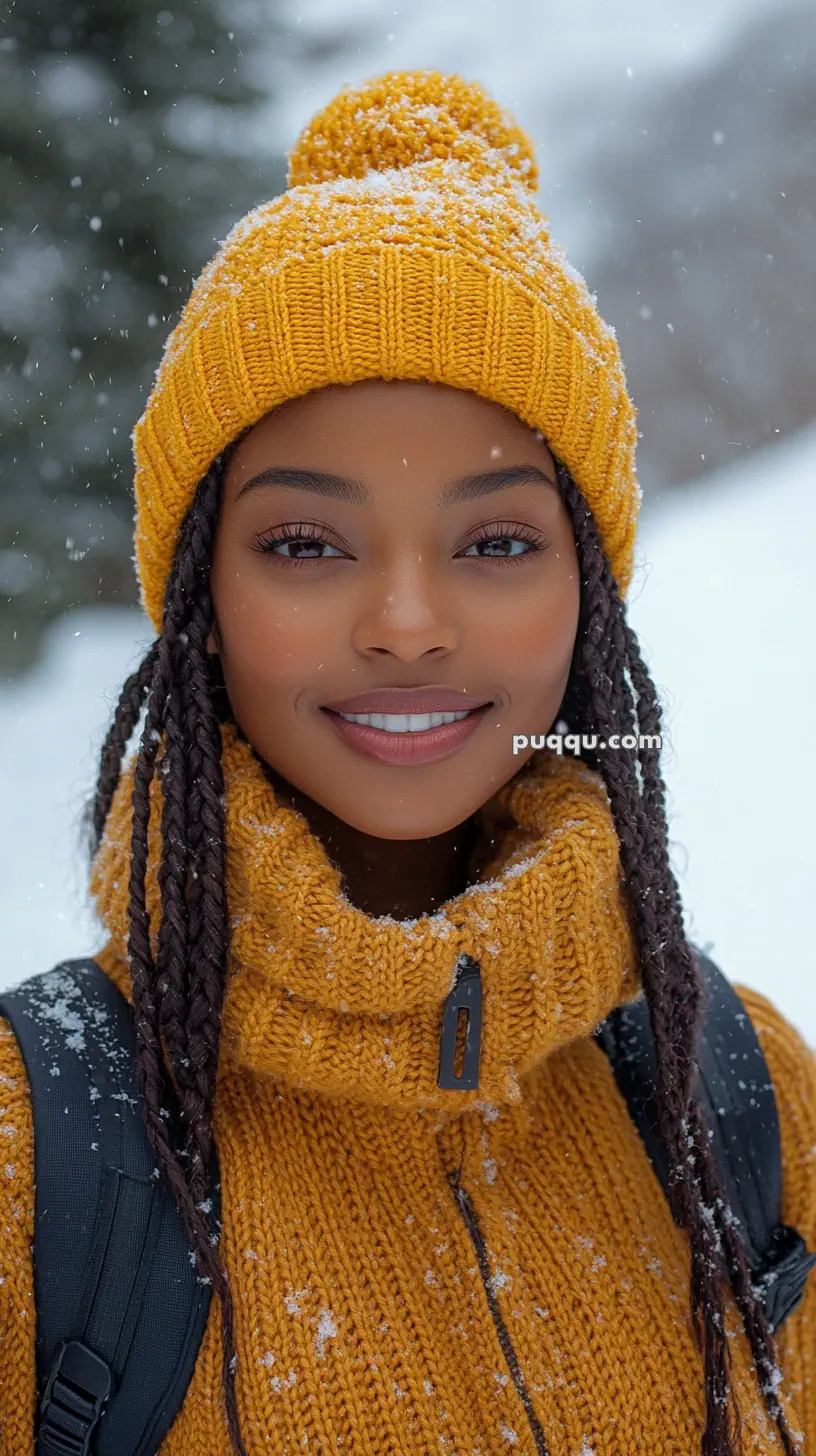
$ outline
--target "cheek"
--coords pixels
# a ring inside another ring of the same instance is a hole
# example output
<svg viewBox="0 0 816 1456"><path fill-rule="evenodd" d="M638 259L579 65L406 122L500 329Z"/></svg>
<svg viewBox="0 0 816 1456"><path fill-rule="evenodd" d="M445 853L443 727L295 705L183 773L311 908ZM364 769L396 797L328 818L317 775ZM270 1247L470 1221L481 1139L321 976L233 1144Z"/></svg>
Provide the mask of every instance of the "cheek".
<svg viewBox="0 0 816 1456"><path fill-rule="evenodd" d="M226 553L220 557L217 552L213 564L212 587L224 676L233 702L249 692L264 696L312 682L319 665L326 661L331 645L332 624L325 611L321 611L313 593L278 589L273 574L277 567L260 557L258 563L232 565Z"/></svg>
<svg viewBox="0 0 816 1456"><path fill-rule="evenodd" d="M569 672L577 633L580 607L580 588L577 563L565 552L565 560L557 562L557 570L548 571L522 599L508 599L508 612L484 613L478 634L481 660L494 664L498 680L505 681L517 700L524 698L535 700L541 693L562 692Z"/></svg>

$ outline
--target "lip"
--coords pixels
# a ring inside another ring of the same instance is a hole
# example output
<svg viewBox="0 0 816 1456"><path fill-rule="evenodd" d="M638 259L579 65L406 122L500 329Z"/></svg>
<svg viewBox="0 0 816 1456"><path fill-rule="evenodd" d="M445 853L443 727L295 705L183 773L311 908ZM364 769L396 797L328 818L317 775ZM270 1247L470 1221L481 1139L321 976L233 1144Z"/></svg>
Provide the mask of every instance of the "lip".
<svg viewBox="0 0 816 1456"><path fill-rule="evenodd" d="M410 689L390 688L374 689L337 701L320 705L335 712L358 714L382 713L399 714L416 714L465 711L491 705L491 701L473 696L465 692L442 686L430 686Z"/></svg>
<svg viewBox="0 0 816 1456"><path fill-rule="evenodd" d="M391 766L417 766L447 758L456 752L477 728L494 704L485 703L469 711L469 716L456 722L437 726L422 732L391 733L376 727L349 722L327 706L321 709L341 738L352 748L366 757ZM460 694L460 709L442 708L437 711L462 711ZM393 709L372 709L367 711L396 711ZM414 707L413 712L425 711Z"/></svg>

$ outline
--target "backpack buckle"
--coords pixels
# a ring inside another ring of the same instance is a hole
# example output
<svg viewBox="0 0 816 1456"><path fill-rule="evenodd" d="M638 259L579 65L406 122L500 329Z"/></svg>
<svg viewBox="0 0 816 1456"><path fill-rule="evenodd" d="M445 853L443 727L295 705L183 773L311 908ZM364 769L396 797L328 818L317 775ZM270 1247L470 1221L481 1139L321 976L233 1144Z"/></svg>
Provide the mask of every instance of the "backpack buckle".
<svg viewBox="0 0 816 1456"><path fill-rule="evenodd" d="M55 1354L40 1407L40 1421L37 1450L39 1456L90 1456L90 1440L111 1388L111 1370L105 1361L81 1341L69 1340L60 1343Z"/></svg>
<svg viewBox="0 0 816 1456"><path fill-rule="evenodd" d="M780 1223L774 1231L770 1247L763 1260L754 1284L762 1299L766 1316L772 1331L776 1330L800 1303L804 1295L808 1275L816 1263L816 1254L809 1252L804 1239L796 1229Z"/></svg>

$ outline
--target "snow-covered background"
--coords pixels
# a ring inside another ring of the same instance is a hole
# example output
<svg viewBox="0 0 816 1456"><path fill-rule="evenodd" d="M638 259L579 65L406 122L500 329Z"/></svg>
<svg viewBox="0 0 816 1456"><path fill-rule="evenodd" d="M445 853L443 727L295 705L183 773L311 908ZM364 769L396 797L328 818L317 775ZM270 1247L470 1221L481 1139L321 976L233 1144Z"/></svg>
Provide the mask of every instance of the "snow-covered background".
<svg viewBox="0 0 816 1456"><path fill-rule="evenodd" d="M731 978L759 987L816 1044L816 959L812 929L816 779L811 764L816 698L812 635L816 609L812 546L816 533L816 433L815 426L791 442L777 445L686 489L651 510L642 529L629 609L665 704L668 735L664 763L672 810L673 857L697 942L708 947ZM96 754L120 685L151 638L146 622L136 611L88 609L64 616L50 631L45 656L36 670L0 694L0 795L5 811L5 832L0 840L1 986L48 967L64 956L91 952L100 942L85 897L85 862L80 848L79 817L94 780Z"/></svg>
<svg viewBox="0 0 816 1456"><path fill-rule="evenodd" d="M237 112L232 134L220 113L192 105L184 114L199 149L276 156L340 86L391 69L431 66L481 79L534 137L541 171L540 201L555 234L616 324L640 416L639 464L647 495L629 611L666 704L669 741L663 757L672 814L673 856L695 936L734 978L762 988L816 1045L816 990L810 912L816 784L810 761L816 699L813 646L816 425L801 429L814 416L812 278L813 8L774 0L573 0L569 7L543 0L234 0L239 10L259 14L258 41L245 56L254 85L271 96L250 125ZM38 665L0 687L0 784L4 833L0 842L0 987L99 944L87 901L78 821L94 780L98 748L122 681L150 637L137 611L107 607L68 612L50 627ZM84 93L65 111L58 82L79 73L55 58L36 77L38 105L50 106L75 141L93 99ZM263 40L263 16L274 10L278 27ZM57 498L35 517L44 532ZM41 445L48 455L55 423Z"/></svg>

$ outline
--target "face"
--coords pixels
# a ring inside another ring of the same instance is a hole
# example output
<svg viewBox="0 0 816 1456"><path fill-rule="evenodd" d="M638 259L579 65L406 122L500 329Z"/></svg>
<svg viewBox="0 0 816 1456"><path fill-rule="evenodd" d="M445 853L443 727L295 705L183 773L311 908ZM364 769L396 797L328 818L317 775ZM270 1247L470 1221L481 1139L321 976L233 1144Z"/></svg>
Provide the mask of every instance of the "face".
<svg viewBox="0 0 816 1456"><path fill-rule="evenodd" d="M544 440L506 410L469 392L423 382L374 380L314 391L268 414L241 439L229 460L213 559L212 586L216 625L208 646L219 653L236 721L260 756L289 783L363 833L388 839L415 839L441 834L466 820L518 771L533 750L513 755L513 735L546 733L554 722L567 683L578 621L580 590L577 558L570 522L557 490L554 460ZM360 725L343 716L382 715Z"/></svg>

